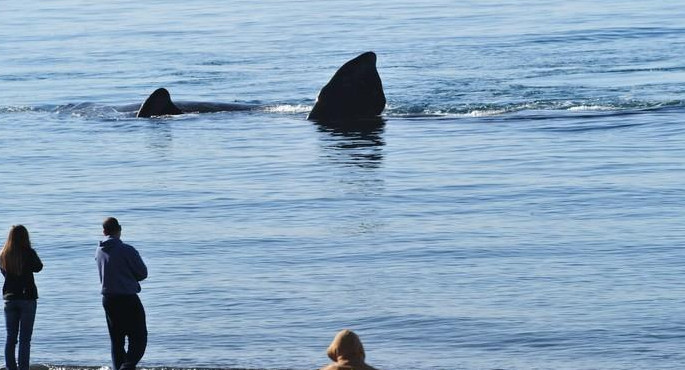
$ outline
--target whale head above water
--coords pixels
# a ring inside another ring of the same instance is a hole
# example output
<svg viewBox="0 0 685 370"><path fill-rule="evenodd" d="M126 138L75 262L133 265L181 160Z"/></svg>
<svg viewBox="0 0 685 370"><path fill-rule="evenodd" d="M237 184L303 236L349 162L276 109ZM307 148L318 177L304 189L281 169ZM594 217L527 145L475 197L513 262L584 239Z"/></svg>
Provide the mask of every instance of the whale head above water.
<svg viewBox="0 0 685 370"><path fill-rule="evenodd" d="M376 117L382 113L386 103L381 80L376 67L376 54L372 52L366 52L349 61L339 68L328 83L319 92L316 103L306 119L320 121Z"/></svg>

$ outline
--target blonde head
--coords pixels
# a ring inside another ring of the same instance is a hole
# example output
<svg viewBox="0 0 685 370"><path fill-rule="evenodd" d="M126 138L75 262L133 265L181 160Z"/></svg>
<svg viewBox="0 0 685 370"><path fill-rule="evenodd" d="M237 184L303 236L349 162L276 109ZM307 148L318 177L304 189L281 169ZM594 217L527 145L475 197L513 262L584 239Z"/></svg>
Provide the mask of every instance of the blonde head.
<svg viewBox="0 0 685 370"><path fill-rule="evenodd" d="M365 353L360 338L352 331L346 329L339 332L329 346L327 350L328 357L335 362L345 361L351 363L363 363L365 359Z"/></svg>

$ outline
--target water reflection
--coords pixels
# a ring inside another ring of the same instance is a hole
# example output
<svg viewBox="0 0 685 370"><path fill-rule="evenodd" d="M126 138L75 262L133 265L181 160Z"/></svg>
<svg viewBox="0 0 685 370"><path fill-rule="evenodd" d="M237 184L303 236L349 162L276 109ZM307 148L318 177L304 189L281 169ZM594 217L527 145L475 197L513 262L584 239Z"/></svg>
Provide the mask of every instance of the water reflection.
<svg viewBox="0 0 685 370"><path fill-rule="evenodd" d="M383 148L385 144L383 137L385 120L379 118L373 120L353 121L330 123L316 122L317 128L321 134L320 139L322 153L321 157L330 175L332 193L342 201L345 206L339 210L337 222L330 226L332 235L346 236L366 234L373 234L384 227L383 215L376 200L385 194L385 182L382 172L377 170L383 165Z"/></svg>
<svg viewBox="0 0 685 370"><path fill-rule="evenodd" d="M146 127L146 146L150 149L162 155L166 155L169 151L171 147L173 139L173 133L171 125L167 122L162 120L150 120Z"/></svg>
<svg viewBox="0 0 685 370"><path fill-rule="evenodd" d="M316 122L317 127L319 132L327 134L322 139L322 147L327 157L334 158L338 163L349 164L364 168L376 168L381 165L383 157L383 147L385 143L382 137L385 125L385 120L381 118L374 118L372 119L339 121L329 122Z"/></svg>

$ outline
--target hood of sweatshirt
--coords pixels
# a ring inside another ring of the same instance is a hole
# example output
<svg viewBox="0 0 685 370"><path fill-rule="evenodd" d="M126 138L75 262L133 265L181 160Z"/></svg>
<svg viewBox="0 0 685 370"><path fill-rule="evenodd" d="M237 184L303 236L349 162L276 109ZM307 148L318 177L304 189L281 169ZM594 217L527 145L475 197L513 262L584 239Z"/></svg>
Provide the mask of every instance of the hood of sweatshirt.
<svg viewBox="0 0 685 370"><path fill-rule="evenodd" d="M112 248L122 245L123 243L119 238L110 236L108 238L104 240L99 242L99 247L104 250L102 251L107 251Z"/></svg>

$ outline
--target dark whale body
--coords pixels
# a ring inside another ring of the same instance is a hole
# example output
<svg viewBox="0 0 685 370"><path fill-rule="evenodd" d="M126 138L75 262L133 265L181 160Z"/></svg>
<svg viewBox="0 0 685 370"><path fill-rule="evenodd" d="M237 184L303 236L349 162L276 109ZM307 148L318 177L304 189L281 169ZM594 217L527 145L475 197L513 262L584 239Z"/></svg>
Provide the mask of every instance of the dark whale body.
<svg viewBox="0 0 685 370"><path fill-rule="evenodd" d="M315 105L306 119L321 121L342 120L376 117L382 113L386 103L381 80L376 68L376 54L372 52L366 52L349 61L339 68L332 78L320 91Z"/></svg>
<svg viewBox="0 0 685 370"><path fill-rule="evenodd" d="M171 100L169 92L164 88L158 88L144 101L137 113L137 117L147 118L152 116L165 115L175 115L184 113Z"/></svg>
<svg viewBox="0 0 685 370"><path fill-rule="evenodd" d="M323 122L327 121L352 120L378 117L382 112L386 103L381 81L376 68L376 55L372 52L366 52L344 64L321 90L314 106L307 119ZM142 118L189 113L198 113L253 110L260 107L255 105L223 103L197 102L173 102L168 91L164 88L158 88L142 103L135 117Z"/></svg>
<svg viewBox="0 0 685 370"><path fill-rule="evenodd" d="M187 113L204 113L230 111L234 111L251 110L259 107L255 105L205 102L172 102L169 91L164 88L158 88L143 102L138 111L136 117L141 118L148 118L153 116L176 115Z"/></svg>

